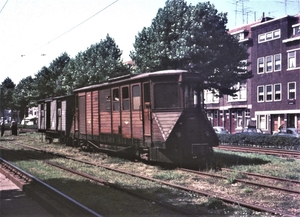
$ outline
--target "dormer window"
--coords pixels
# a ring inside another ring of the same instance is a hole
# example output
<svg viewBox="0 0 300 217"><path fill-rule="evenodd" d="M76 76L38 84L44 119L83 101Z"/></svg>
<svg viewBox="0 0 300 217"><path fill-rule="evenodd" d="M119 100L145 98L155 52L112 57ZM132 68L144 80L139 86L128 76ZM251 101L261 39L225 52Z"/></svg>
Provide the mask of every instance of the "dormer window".
<svg viewBox="0 0 300 217"><path fill-rule="evenodd" d="M293 35L300 35L300 23L294 25L292 25L293 31Z"/></svg>
<svg viewBox="0 0 300 217"><path fill-rule="evenodd" d="M248 34L248 30L241 30L236 32L230 33L240 42L247 40Z"/></svg>
<svg viewBox="0 0 300 217"><path fill-rule="evenodd" d="M300 23L298 23L293 25L292 26L293 32L291 37L288 38L283 40L282 42L285 43L287 43L295 41L299 41L300 39Z"/></svg>

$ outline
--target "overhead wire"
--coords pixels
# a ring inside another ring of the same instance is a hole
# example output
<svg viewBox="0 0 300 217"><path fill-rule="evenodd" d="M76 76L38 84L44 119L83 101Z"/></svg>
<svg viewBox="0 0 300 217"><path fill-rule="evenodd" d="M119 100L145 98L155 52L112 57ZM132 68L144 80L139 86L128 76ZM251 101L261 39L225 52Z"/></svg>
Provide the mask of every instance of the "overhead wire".
<svg viewBox="0 0 300 217"><path fill-rule="evenodd" d="M7 0L3 6L0 12L0 14L5 7L9 0Z"/></svg>
<svg viewBox="0 0 300 217"><path fill-rule="evenodd" d="M83 24L97 15L110 7L115 4L119 0L115 0L115 1L103 8L99 11L83 21L70 29L58 36L54 38L47 43L29 52L25 54L22 54L21 57L27 56L42 48L56 40L61 37L70 32L76 28ZM8 67L7 69L11 67L13 65L20 60L20 58L15 61L14 62L14 63L9 66ZM5 6L8 1L9 0L7 0L4 6Z"/></svg>
<svg viewBox="0 0 300 217"><path fill-rule="evenodd" d="M86 19L80 23L70 29L58 36L51 40L47 43L28 53L29 54L30 54L36 51L37 50L38 50L51 43L61 37L78 27L89 20L97 15L110 7L118 1L119 0L116 0L110 4L96 13L90 17Z"/></svg>

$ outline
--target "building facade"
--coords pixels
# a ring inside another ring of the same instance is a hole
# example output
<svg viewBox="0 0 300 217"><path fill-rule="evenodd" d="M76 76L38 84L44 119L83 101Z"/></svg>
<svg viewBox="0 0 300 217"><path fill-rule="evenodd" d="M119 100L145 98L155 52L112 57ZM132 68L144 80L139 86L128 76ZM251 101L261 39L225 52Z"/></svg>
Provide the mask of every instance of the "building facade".
<svg viewBox="0 0 300 217"><path fill-rule="evenodd" d="M249 24L230 30L229 33L237 37L240 43L244 43L248 48L249 57L247 61L251 63L248 70L252 70L253 78L240 83L236 85L240 90L235 97L229 96L218 98L208 91L204 91L205 102L208 118L210 119L213 126L223 126L231 133L238 132L250 125L261 129L267 133L272 133L278 130L279 126L300 128L300 15L295 16L286 16L278 19L274 19L263 17L261 21Z"/></svg>

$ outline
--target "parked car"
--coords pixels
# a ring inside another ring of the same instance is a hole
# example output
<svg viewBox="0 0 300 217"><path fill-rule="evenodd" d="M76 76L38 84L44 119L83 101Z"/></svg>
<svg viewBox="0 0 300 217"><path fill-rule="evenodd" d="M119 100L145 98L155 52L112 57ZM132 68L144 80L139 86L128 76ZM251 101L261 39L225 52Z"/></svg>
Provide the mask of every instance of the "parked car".
<svg viewBox="0 0 300 217"><path fill-rule="evenodd" d="M217 134L229 134L229 133L224 127L220 126L214 126L213 128Z"/></svg>
<svg viewBox="0 0 300 217"><path fill-rule="evenodd" d="M254 126L251 126L243 128L241 132L237 132L240 134L264 134L264 133L260 128L252 127Z"/></svg>
<svg viewBox="0 0 300 217"><path fill-rule="evenodd" d="M295 137L299 138L300 137L299 130L296 128L285 128L281 129L278 133L276 133L272 135L285 136Z"/></svg>

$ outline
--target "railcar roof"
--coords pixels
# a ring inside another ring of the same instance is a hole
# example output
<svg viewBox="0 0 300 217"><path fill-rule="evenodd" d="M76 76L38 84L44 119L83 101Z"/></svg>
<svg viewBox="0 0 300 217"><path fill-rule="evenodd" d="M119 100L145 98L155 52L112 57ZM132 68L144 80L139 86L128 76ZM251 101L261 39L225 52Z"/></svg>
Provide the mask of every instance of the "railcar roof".
<svg viewBox="0 0 300 217"><path fill-rule="evenodd" d="M64 96L49 97L50 98L41 99L37 101L38 103L49 102L50 102L54 100L58 100L65 99L71 97L73 97L73 95L62 95Z"/></svg>
<svg viewBox="0 0 300 217"><path fill-rule="evenodd" d="M90 89L94 89L118 83L120 83L132 81L149 77L161 76L168 75L173 75L185 73L189 72L186 70L163 70L161 71L151 72L139 74L137 75L133 75L129 77L128 76L124 76L124 79L119 79L115 81L112 78L112 81L110 81L103 83L92 85L80 88L74 89L73 92L78 92Z"/></svg>

